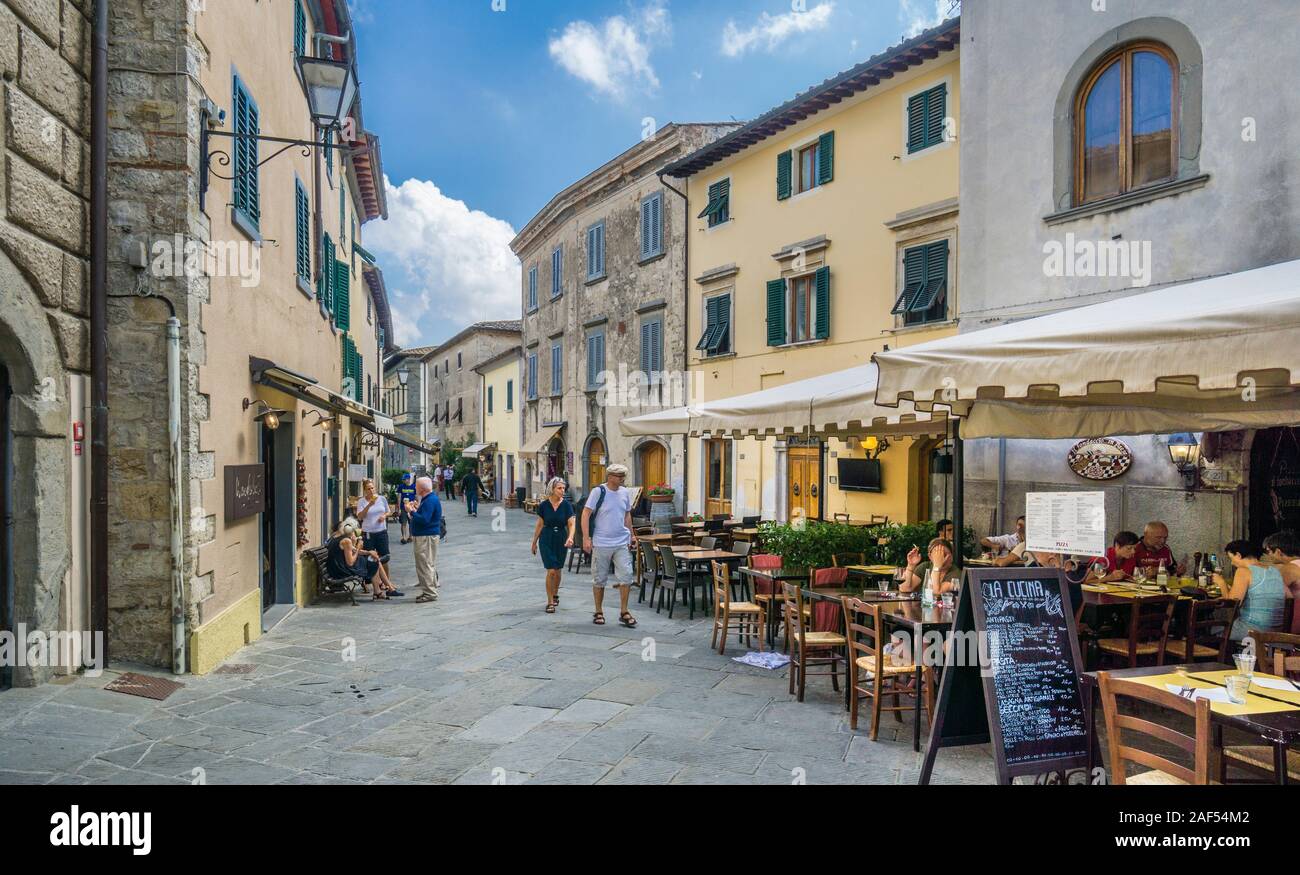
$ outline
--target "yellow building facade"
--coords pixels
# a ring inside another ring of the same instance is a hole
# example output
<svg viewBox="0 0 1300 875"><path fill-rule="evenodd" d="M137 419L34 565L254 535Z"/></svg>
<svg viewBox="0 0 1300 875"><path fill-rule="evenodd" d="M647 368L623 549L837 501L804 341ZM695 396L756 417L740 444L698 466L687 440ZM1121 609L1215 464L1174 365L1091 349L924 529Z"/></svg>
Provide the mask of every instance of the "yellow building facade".
<svg viewBox="0 0 1300 875"><path fill-rule="evenodd" d="M955 19L895 47L814 88L666 169L667 174L685 178L690 209L688 348L693 401L715 401L866 363L876 351L955 334L959 300L957 281L959 30ZM929 517L930 462L943 440L900 440L884 445L850 438L822 440L799 432L806 423L790 422L791 433L775 440L725 434L689 438L689 511L773 519L889 516L890 520L913 521Z"/></svg>
<svg viewBox="0 0 1300 875"><path fill-rule="evenodd" d="M526 486L520 467L521 419L519 415L520 399L522 346L515 346L473 368L481 376L480 427L481 440L489 448L480 455L480 472L493 497L501 501L519 486Z"/></svg>

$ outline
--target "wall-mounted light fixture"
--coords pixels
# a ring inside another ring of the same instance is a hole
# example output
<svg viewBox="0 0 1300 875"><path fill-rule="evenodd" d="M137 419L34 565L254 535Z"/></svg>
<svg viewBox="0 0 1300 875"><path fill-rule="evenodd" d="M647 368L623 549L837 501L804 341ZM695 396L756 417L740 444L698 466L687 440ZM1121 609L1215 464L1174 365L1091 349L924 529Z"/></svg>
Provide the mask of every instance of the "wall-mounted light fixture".
<svg viewBox="0 0 1300 875"><path fill-rule="evenodd" d="M279 427L283 418L288 415L288 411L272 407L264 401L245 398L242 403L243 410L246 411L254 406L258 411L253 420L259 423L268 430L273 431Z"/></svg>
<svg viewBox="0 0 1300 875"><path fill-rule="evenodd" d="M315 410L305 410L301 413L304 421L308 416L314 414L317 418L315 422L308 423L309 426L320 426L326 433L338 429L339 421L337 416L327 417L319 411Z"/></svg>
<svg viewBox="0 0 1300 875"><path fill-rule="evenodd" d="M884 437L879 437L871 436L862 440L862 447L866 451L867 457L872 460L878 459L890 446L888 439Z"/></svg>
<svg viewBox="0 0 1300 875"><path fill-rule="evenodd" d="M1201 449L1199 443L1194 435L1189 433L1180 433L1169 436L1168 449L1172 462L1184 480L1185 489L1190 493L1198 486L1199 480Z"/></svg>

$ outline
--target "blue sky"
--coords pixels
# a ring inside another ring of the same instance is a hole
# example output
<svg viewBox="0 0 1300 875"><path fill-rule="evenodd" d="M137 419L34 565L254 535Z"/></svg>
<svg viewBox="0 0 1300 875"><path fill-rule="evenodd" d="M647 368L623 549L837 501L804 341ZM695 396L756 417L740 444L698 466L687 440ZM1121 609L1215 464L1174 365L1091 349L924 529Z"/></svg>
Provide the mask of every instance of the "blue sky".
<svg viewBox="0 0 1300 875"><path fill-rule="evenodd" d="M367 225L365 241L380 257L394 301L398 341L406 346L440 343L471 320L518 317L518 265L506 246L513 235L559 190L637 142L646 123L746 120L944 17L949 0L381 0L350 0L357 29L365 125L380 135L389 183L390 221Z"/></svg>

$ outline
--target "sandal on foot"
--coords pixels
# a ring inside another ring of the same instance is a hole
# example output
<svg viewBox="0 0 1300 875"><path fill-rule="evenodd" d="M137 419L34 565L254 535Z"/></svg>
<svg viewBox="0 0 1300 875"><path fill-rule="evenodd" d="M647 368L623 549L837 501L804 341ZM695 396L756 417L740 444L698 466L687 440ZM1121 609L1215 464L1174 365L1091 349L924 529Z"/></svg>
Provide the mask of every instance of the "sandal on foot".
<svg viewBox="0 0 1300 875"><path fill-rule="evenodd" d="M623 612L620 616L620 624L628 628L636 628L637 622L635 618L628 612Z"/></svg>
<svg viewBox="0 0 1300 875"><path fill-rule="evenodd" d="M605 625L605 620L604 616L602 612L597 612L593 614L593 623L597 625Z"/></svg>
<svg viewBox="0 0 1300 875"><path fill-rule="evenodd" d="M553 603L549 603L545 609L545 613L550 614L556 613L556 605Z"/></svg>

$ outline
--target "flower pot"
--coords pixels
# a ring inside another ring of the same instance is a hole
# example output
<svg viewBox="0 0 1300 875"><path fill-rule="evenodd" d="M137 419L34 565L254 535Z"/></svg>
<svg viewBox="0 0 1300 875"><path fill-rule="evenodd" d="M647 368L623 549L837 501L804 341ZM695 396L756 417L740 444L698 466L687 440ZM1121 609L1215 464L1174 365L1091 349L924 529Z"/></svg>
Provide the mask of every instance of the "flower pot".
<svg viewBox="0 0 1300 875"><path fill-rule="evenodd" d="M662 504L673 503L675 495L651 495L647 497L651 503Z"/></svg>

